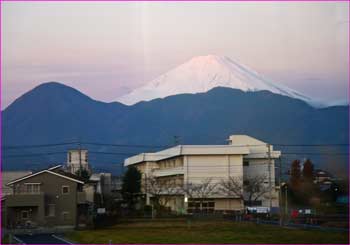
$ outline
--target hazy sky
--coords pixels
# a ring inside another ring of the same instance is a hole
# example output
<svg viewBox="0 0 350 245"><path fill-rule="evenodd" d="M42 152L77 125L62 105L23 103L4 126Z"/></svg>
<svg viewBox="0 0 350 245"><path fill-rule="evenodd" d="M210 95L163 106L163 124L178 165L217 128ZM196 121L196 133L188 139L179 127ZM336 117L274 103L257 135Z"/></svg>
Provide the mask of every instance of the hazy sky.
<svg viewBox="0 0 350 245"><path fill-rule="evenodd" d="M313 97L332 101L348 99L349 55L348 45L349 15L349 7L347 2L292 2L286 3L266 2L262 3L218 2L159 2L149 3L145 2L63 3L54 2L48 3L2 2L2 44L3 51L2 104L4 108L16 98L38 84L49 81L58 81L78 89L93 98L104 101L115 101L117 97L173 68L194 56L212 54L227 56L246 65L270 78L277 83L282 83Z"/></svg>

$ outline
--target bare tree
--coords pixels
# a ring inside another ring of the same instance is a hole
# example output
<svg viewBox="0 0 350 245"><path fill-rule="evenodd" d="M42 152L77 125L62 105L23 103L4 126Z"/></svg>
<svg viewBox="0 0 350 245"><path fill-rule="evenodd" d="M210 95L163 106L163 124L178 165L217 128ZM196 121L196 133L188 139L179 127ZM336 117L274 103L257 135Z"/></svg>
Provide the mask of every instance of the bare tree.
<svg viewBox="0 0 350 245"><path fill-rule="evenodd" d="M265 175L255 175L253 176L248 176L244 178L240 177L234 177L230 176L227 180L221 180L219 189L220 193L223 193L230 197L237 198L237 197L249 203L256 201L261 197L269 192L269 186L265 185L265 182L267 179Z"/></svg>
<svg viewBox="0 0 350 245"><path fill-rule="evenodd" d="M182 194L186 196L190 199L196 198L195 197L197 191L196 190L198 187L198 185L194 184L191 182L184 184L181 189Z"/></svg>
<svg viewBox="0 0 350 245"><path fill-rule="evenodd" d="M230 176L229 178L221 181L218 190L219 188L220 193L222 193L228 196L229 197L235 198L239 198L243 199L243 178Z"/></svg>
<svg viewBox="0 0 350 245"><path fill-rule="evenodd" d="M154 176L150 174L145 177L145 188L147 193L151 195L157 209L162 208L160 207L165 207L174 196L180 194L180 186L179 186L174 182L176 181L162 181Z"/></svg>
<svg viewBox="0 0 350 245"><path fill-rule="evenodd" d="M252 201L256 201L261 197L270 192L269 186L265 184L265 183L267 179L265 175L256 175L252 176L247 176L247 178L244 178L243 186L245 197L246 195L245 201L248 201L248 203L252 203Z"/></svg>
<svg viewBox="0 0 350 245"><path fill-rule="evenodd" d="M195 188L194 189L194 197L198 199L200 203L200 208L201 212L203 208L203 203L205 199L210 198L210 196L216 193L216 188L218 184L219 183L214 183L212 182L212 178L207 178L203 180L202 179L201 183L197 184Z"/></svg>

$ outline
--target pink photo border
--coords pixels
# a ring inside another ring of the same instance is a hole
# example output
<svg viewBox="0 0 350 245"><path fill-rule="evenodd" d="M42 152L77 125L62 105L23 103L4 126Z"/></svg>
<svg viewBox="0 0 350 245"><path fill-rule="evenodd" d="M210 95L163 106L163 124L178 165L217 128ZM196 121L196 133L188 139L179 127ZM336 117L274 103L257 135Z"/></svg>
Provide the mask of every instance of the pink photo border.
<svg viewBox="0 0 350 245"><path fill-rule="evenodd" d="M2 50L2 3L5 2L102 2L100 3L107 2L214 2L212 3L219 2L254 2L258 3L269 2L349 2L348 10L350 13L350 0L243 0L245 1L239 0L100 0L102 1L94 0L0 0L0 68L1 66L0 73L0 109L2 104L2 78L3 72L2 67L3 69L2 59L3 55ZM0 180L2 184L2 111L0 113L0 139L1 137L0 144ZM348 81L348 98L350 98L350 74L349 72ZM2 215L0 215L0 233L1 235L2 223ZM350 61L350 43L348 43L348 56ZM348 31L348 42L350 42L350 28ZM2 185L0 187L0 193L2 197ZM0 210L2 210L2 200L0 203ZM350 156L348 156L348 163L350 163ZM350 111L349 113L349 123L350 121ZM348 21L350 23L350 16ZM348 142L350 144L350 137ZM350 170L348 174L350 177ZM349 183L348 183L350 188L350 181ZM350 234L348 238L350 239ZM350 219L349 222L350 225Z"/></svg>

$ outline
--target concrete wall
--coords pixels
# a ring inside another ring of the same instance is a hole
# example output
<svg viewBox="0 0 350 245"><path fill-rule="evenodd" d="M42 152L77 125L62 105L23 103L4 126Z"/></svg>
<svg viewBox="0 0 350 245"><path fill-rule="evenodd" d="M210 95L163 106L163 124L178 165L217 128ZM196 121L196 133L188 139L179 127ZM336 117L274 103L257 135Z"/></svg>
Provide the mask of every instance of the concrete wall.
<svg viewBox="0 0 350 245"><path fill-rule="evenodd" d="M195 184L200 183L204 180L210 178L212 179L213 183L217 183L224 179L226 179L230 176L237 177L242 177L243 175L242 155L197 155L191 156L184 156L184 181L189 183L193 183Z"/></svg>

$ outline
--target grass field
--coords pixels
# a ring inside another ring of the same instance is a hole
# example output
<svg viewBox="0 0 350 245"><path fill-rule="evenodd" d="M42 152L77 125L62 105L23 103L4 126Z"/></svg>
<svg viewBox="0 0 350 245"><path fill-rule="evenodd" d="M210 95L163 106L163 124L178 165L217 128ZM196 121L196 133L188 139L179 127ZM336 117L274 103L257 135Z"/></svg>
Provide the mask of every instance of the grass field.
<svg viewBox="0 0 350 245"><path fill-rule="evenodd" d="M348 244L348 233L344 232L331 232L308 230L303 230L267 225L259 225L251 223L236 223L228 221L191 221L190 223L185 220L155 220L153 221L138 221L121 223L107 229L77 231L67 234L67 238L75 242L82 243L109 243L111 239L111 243L339 243Z"/></svg>

